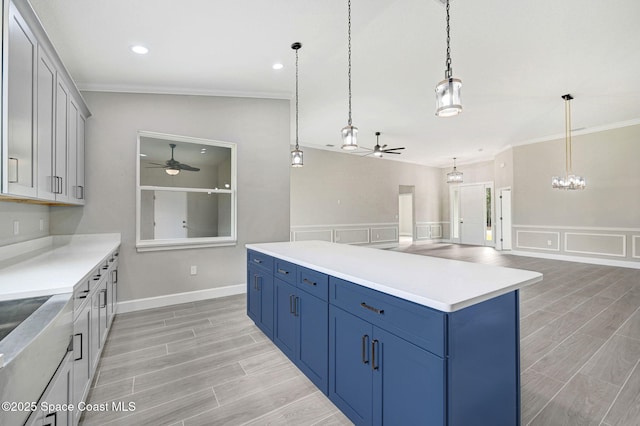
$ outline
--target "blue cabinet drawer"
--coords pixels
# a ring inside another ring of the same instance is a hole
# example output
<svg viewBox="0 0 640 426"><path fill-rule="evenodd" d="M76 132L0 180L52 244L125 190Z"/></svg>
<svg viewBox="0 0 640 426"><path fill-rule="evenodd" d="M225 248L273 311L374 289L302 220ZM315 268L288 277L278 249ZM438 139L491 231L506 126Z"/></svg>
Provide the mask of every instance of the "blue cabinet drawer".
<svg viewBox="0 0 640 426"><path fill-rule="evenodd" d="M329 277L325 274L304 267L298 266L297 275L297 287L325 301L328 301L328 287Z"/></svg>
<svg viewBox="0 0 640 426"><path fill-rule="evenodd" d="M367 321L441 357L445 357L445 340L446 314L418 304L392 296L338 278L330 277L330 303L335 305Z"/></svg>
<svg viewBox="0 0 640 426"><path fill-rule="evenodd" d="M272 257L261 253L250 250L248 250L248 263L254 266L260 267L264 269L269 272L273 272L273 265L274 261Z"/></svg>
<svg viewBox="0 0 640 426"><path fill-rule="evenodd" d="M274 261L274 276L295 286L296 282L296 265L292 263L288 262L275 258Z"/></svg>

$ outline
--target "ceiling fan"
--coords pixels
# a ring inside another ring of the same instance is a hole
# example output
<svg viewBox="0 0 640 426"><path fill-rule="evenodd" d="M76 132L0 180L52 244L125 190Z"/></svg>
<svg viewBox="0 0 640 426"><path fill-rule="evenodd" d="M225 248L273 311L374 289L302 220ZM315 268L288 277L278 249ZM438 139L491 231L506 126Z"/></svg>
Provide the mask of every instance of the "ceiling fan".
<svg viewBox="0 0 640 426"><path fill-rule="evenodd" d="M174 149L176 148L176 144L170 142L169 146L171 147L171 159L167 160L165 164L155 163L148 163L160 167L151 167L154 168L164 168L166 173L170 175L175 175L179 174L181 170L192 171L196 172L201 170L199 168L193 167L186 164L178 161L174 159Z"/></svg>
<svg viewBox="0 0 640 426"><path fill-rule="evenodd" d="M380 147L379 140L380 132L375 132L376 138L376 144L374 148L368 153L363 156L374 154L373 155L381 158L385 154L401 154L401 152L395 152L406 149L404 147L390 148L385 148L388 146L385 144Z"/></svg>

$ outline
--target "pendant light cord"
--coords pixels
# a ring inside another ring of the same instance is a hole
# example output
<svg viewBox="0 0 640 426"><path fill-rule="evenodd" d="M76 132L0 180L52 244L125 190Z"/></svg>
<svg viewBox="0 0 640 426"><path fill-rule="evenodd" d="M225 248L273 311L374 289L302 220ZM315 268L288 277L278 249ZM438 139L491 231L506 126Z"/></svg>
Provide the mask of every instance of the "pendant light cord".
<svg viewBox="0 0 640 426"><path fill-rule="evenodd" d="M450 4L448 0L446 2L446 26L447 40L446 63L446 67L445 78L449 79L452 75L451 62L450 37Z"/></svg>
<svg viewBox="0 0 640 426"><path fill-rule="evenodd" d="M298 102L298 49L295 49L296 60L295 64L296 70L296 79L295 90L296 96L295 103L296 115L295 119L296 125L296 146L295 144L296 151L299 150L298 126L298 114L299 116L298 109L299 111Z"/></svg>
<svg viewBox="0 0 640 426"><path fill-rule="evenodd" d="M348 125L351 126L352 124L352 110L351 99L352 95L351 80L351 0L348 0Z"/></svg>
<svg viewBox="0 0 640 426"><path fill-rule="evenodd" d="M571 128L571 112L570 99L565 99L565 116L566 128L565 133L567 153L566 165L568 174L572 174L572 151Z"/></svg>

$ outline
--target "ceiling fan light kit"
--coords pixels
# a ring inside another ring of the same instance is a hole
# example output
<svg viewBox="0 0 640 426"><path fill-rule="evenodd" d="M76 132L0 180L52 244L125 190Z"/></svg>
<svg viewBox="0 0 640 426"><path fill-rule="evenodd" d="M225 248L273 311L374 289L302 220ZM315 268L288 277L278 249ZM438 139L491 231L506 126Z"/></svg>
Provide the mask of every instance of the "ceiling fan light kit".
<svg viewBox="0 0 640 426"><path fill-rule="evenodd" d="M447 39L446 62L445 79L438 83L435 90L436 94L436 116L441 117L449 117L457 115L462 112L461 95L462 80L452 77L450 41L450 9L449 0L446 0L446 27Z"/></svg>
<svg viewBox="0 0 640 426"><path fill-rule="evenodd" d="M358 128L352 125L352 107L351 100L352 96L351 79L351 0L348 0L348 124L341 130L341 134L343 143L341 148L344 150L355 150L358 148L357 141Z"/></svg>
<svg viewBox="0 0 640 426"><path fill-rule="evenodd" d="M586 182L584 178L573 174L572 165L572 150L571 127L571 112L570 101L574 99L572 95L567 94L562 96L565 102L565 176L552 176L552 188L555 189L571 190L584 189L586 188Z"/></svg>
<svg viewBox="0 0 640 426"><path fill-rule="evenodd" d="M295 52L296 59L295 64L295 73L296 71L295 80L295 122L296 138L295 149L291 151L291 167L303 167L303 151L299 148L298 125L299 110L298 97L298 52L302 45L300 42L296 42L291 45L291 47Z"/></svg>
<svg viewBox="0 0 640 426"><path fill-rule="evenodd" d="M174 159L174 151L177 145L174 143L170 143L169 145L171 149L171 159L167 160L164 164L156 163L149 163L157 167L150 167L153 168L165 168L165 173L171 176L175 176L179 174L181 170L192 171L197 172L201 169L180 162Z"/></svg>

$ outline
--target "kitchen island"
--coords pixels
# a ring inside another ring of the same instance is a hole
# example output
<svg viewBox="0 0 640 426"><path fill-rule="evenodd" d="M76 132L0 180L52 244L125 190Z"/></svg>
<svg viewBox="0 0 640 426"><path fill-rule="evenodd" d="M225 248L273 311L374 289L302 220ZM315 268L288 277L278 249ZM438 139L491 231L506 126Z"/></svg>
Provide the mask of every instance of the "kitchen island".
<svg viewBox="0 0 640 426"><path fill-rule="evenodd" d="M473 424L518 425L520 421L519 327L518 289L540 281L543 275L535 272L318 241L247 244L247 312L260 329L356 424L467 425Z"/></svg>

